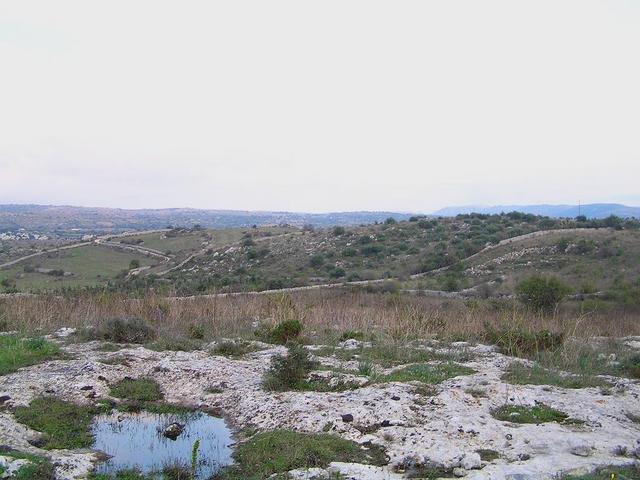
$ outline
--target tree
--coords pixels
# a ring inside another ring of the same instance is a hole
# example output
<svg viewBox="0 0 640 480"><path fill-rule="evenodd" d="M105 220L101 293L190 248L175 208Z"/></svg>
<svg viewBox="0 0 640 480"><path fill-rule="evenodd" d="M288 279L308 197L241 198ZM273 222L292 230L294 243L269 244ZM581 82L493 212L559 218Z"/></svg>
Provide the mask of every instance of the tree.
<svg viewBox="0 0 640 480"><path fill-rule="evenodd" d="M570 291L569 287L557 279L552 277L533 276L516 285L516 292L521 302L526 306L542 313L550 313L554 311L557 306Z"/></svg>
<svg viewBox="0 0 640 480"><path fill-rule="evenodd" d="M130 261L129 268L131 270L135 269L140 268L140 264L139 260L135 259L134 259Z"/></svg>

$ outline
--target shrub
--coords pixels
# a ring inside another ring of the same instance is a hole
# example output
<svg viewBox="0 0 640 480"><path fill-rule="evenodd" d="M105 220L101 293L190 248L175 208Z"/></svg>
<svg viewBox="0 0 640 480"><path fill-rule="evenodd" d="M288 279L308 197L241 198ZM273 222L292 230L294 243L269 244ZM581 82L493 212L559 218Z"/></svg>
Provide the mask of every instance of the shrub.
<svg viewBox="0 0 640 480"><path fill-rule="evenodd" d="M309 353L305 347L296 343L289 343L287 346L288 352L286 356L276 356L272 357L270 368L265 375L263 382L263 386L265 390L274 391L285 391L295 389L301 385L305 380L310 371L317 367L318 363L310 359Z"/></svg>
<svg viewBox="0 0 640 480"><path fill-rule="evenodd" d="M333 235L336 236L340 236L345 234L346 232L345 228L341 226L335 226L333 230Z"/></svg>
<svg viewBox="0 0 640 480"><path fill-rule="evenodd" d="M329 271L330 278L341 278L345 276L346 275L346 271L342 268L341 267L337 267L332 269Z"/></svg>
<svg viewBox="0 0 640 480"><path fill-rule="evenodd" d="M303 324L298 320L284 320L273 327L268 333L268 339L273 342L279 344L286 344L290 341L299 337L304 329Z"/></svg>
<svg viewBox="0 0 640 480"><path fill-rule="evenodd" d="M140 261L136 259L134 259L130 261L129 268L130 270L140 268Z"/></svg>
<svg viewBox="0 0 640 480"><path fill-rule="evenodd" d="M310 262L311 267L316 268L321 267L324 263L324 256L321 254L315 254L310 258Z"/></svg>
<svg viewBox="0 0 640 480"><path fill-rule="evenodd" d="M342 252L342 256L345 257L352 257L357 255L357 250L351 247L347 247L349 248L345 248Z"/></svg>
<svg viewBox="0 0 640 480"><path fill-rule="evenodd" d="M528 307L534 310L545 313L551 313L570 291L569 287L555 278L551 277L547 278L538 276L534 276L517 284L516 292L522 303Z"/></svg>
<svg viewBox="0 0 640 480"><path fill-rule="evenodd" d="M156 338L156 333L154 329L149 326L140 318L132 318L126 319L118 318L114 318L108 320L94 332L95 338L102 340L110 341L118 343L145 343Z"/></svg>

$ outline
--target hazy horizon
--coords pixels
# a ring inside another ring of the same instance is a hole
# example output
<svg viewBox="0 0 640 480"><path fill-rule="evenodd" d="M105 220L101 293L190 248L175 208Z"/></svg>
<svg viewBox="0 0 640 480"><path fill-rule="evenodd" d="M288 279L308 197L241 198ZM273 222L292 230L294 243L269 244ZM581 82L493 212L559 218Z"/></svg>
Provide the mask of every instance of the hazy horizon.
<svg viewBox="0 0 640 480"><path fill-rule="evenodd" d="M361 211L431 212L446 206L603 203L640 204L637 180L640 174L640 61L640 4L622 0L439 2L328 1L317 4L291 1L210 3L112 2L10 0L0 4L0 105L0 203L87 205L114 208L190 208L306 212Z"/></svg>

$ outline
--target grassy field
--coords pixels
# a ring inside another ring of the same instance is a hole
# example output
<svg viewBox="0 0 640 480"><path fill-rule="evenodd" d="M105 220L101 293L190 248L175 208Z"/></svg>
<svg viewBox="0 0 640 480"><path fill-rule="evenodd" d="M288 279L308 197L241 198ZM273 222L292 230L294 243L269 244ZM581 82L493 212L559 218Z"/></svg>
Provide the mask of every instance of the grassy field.
<svg viewBox="0 0 640 480"><path fill-rule="evenodd" d="M120 251L97 244L43 255L5 269L0 270L0 281L7 279L14 281L18 291L32 291L52 289L59 289L63 287L77 287L104 284L113 279L124 270L128 270L131 260L138 260L141 266L156 264L158 260L134 252ZM57 276L33 271L29 272L29 267L59 270L73 274L68 276Z"/></svg>

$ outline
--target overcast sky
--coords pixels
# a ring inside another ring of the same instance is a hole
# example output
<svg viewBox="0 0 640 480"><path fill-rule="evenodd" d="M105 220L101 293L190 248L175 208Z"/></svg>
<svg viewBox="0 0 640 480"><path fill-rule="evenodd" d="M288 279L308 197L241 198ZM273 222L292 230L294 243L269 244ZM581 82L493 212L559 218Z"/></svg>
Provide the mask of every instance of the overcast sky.
<svg viewBox="0 0 640 480"><path fill-rule="evenodd" d="M575 0L310 1L126 1L3 0L0 4L0 203L37 203L124 207L189 207L302 211L373 210L431 211L445 205L604 202L640 203L640 2Z"/></svg>

